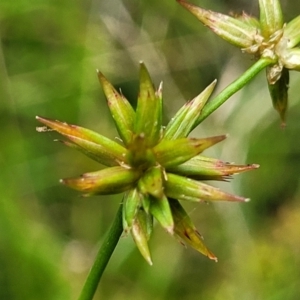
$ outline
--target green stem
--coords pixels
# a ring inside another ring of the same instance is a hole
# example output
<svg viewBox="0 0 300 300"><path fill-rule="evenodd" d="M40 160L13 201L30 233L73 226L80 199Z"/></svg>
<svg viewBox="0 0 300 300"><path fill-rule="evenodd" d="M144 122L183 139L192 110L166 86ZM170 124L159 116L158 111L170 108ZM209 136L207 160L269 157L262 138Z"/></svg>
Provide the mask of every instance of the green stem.
<svg viewBox="0 0 300 300"><path fill-rule="evenodd" d="M85 283L78 300L92 300L96 290L99 282L105 269L114 250L116 246L123 231L122 222L122 204L121 204L118 211L114 221L103 243L98 252L93 265L89 273Z"/></svg>
<svg viewBox="0 0 300 300"><path fill-rule="evenodd" d="M256 62L244 73L237 79L224 89L222 90L220 94L206 104L203 109L199 117L195 123L194 128L197 126L212 113L234 94L246 85L250 81L263 69L269 65L274 63L274 61L270 59L265 58L261 58Z"/></svg>

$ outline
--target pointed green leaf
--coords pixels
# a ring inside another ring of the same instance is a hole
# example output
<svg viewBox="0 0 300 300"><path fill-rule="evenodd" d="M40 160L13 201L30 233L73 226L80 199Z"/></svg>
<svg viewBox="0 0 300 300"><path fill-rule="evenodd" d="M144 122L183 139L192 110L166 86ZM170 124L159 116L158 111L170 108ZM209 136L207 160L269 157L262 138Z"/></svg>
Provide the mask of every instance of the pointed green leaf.
<svg viewBox="0 0 300 300"><path fill-rule="evenodd" d="M283 127L285 124L285 115L288 104L288 96L289 76L289 72L285 67L282 72L282 74L278 81L275 82L277 83L271 84L268 83L269 90L274 108L278 111L279 114L281 119L282 125Z"/></svg>
<svg viewBox="0 0 300 300"><path fill-rule="evenodd" d="M152 146L156 144L159 140L161 135L162 125L162 102L161 95L156 93L152 82L149 74L144 64L142 62L140 65L140 88L137 106L136 112L135 129L135 133L138 135L144 135L148 146Z"/></svg>
<svg viewBox="0 0 300 300"><path fill-rule="evenodd" d="M177 174L195 178L195 177L199 180L202 176L209 180L211 176L213 180L217 176L227 176L258 168L260 166L256 164L242 165L237 165L224 162L218 159L209 158L202 156L198 155L180 165L168 168L168 172L175 173Z"/></svg>
<svg viewBox="0 0 300 300"><path fill-rule="evenodd" d="M202 109L206 103L212 92L216 84L216 79L201 93L196 97L192 100L186 103L176 114L171 120L167 126L164 133L163 140L171 140L180 138L187 137L194 127L194 125L200 114Z"/></svg>
<svg viewBox="0 0 300 300"><path fill-rule="evenodd" d="M227 135L218 136L200 139L192 138L184 138L173 140L164 140L154 147L153 151L157 160L160 164L166 168L175 166L181 164L202 152L206 149L219 142L225 139Z"/></svg>
<svg viewBox="0 0 300 300"><path fill-rule="evenodd" d="M60 122L36 116L36 119L40 122L53 129L67 138L93 155L98 157L98 161L107 166L111 166L119 164L126 164L127 150L119 144L95 132L85 128Z"/></svg>
<svg viewBox="0 0 300 300"><path fill-rule="evenodd" d="M131 105L128 101L124 96L119 94L111 84L104 76L99 70L98 72L98 77L100 82L102 86L107 99L108 106L110 110L120 136L125 145L129 144L132 138L135 117L135 113Z"/></svg>
<svg viewBox="0 0 300 300"><path fill-rule="evenodd" d="M151 265L153 264L151 258L151 256L148 245L148 239L147 226L148 218L143 210L139 210L135 219L134 219L131 231L132 236L140 252L147 262Z"/></svg>
<svg viewBox="0 0 300 300"><path fill-rule="evenodd" d="M140 224L143 229L144 230L147 241L149 241L153 230L153 217L152 215L147 213L142 209L140 209L137 214L137 219L139 220Z"/></svg>
<svg viewBox="0 0 300 300"><path fill-rule="evenodd" d="M97 152L95 155L95 152L91 152L91 151L81 147L78 145L74 143L69 141L55 140L71 148L75 149L90 158L106 166L115 166L119 164L114 160L111 160L109 157L104 159L103 156L97 155Z"/></svg>
<svg viewBox="0 0 300 300"><path fill-rule="evenodd" d="M176 0L184 7L199 19L204 25L209 27L212 31L225 40L238 47L243 48L247 48L255 43L255 36L259 29L254 23L244 22L238 19L219 13L218 13L198 7L182 0Z"/></svg>
<svg viewBox="0 0 300 300"><path fill-rule="evenodd" d="M150 208L150 212L161 225L168 233L173 234L174 224L172 214L168 200L164 195L161 199L153 198L152 196L151 201Z"/></svg>
<svg viewBox="0 0 300 300"><path fill-rule="evenodd" d="M300 15L299 15L287 24L284 28L284 38L286 38L288 48L292 48L299 44L300 40L300 33L299 35L300 29Z"/></svg>
<svg viewBox="0 0 300 300"><path fill-rule="evenodd" d="M78 178L74 178L62 179L61 182L69 187L86 193L86 197L87 196L95 194L100 194L104 195L109 194L115 194L123 192L133 187L141 174L136 170L132 169L128 169L118 166L114 167L108 168L98 171L84 174Z"/></svg>
<svg viewBox="0 0 300 300"><path fill-rule="evenodd" d="M283 25L283 19L281 7L280 2L279 0L259 0L260 16L260 22L262 33L265 38L270 38L272 34L274 34L277 30L282 29Z"/></svg>
<svg viewBox="0 0 300 300"><path fill-rule="evenodd" d="M127 227L130 229L132 226L132 224L137 212L139 209L141 205L141 198L140 194L137 189L131 189L124 197L123 212L124 210L124 217L126 221Z"/></svg>
<svg viewBox="0 0 300 300"><path fill-rule="evenodd" d="M184 200L196 202L202 201L235 201L244 202L249 201L249 199L224 192L219 189L195 180L177 175L169 173L167 173L167 179L165 183L165 194L168 198L172 198L180 200Z"/></svg>
<svg viewBox="0 0 300 300"><path fill-rule="evenodd" d="M149 194L153 196L154 197L159 198L163 197L163 171L161 167L160 166L156 166L156 167L149 168L143 175L140 179L138 183L139 190L144 194Z"/></svg>
<svg viewBox="0 0 300 300"><path fill-rule="evenodd" d="M196 229L189 216L181 205L177 200L173 199L169 199L169 201L173 216L175 225L174 228L175 235L177 235L182 241L186 243L199 252L211 259L217 261L217 257L207 248L203 242L202 238Z"/></svg>
<svg viewBox="0 0 300 300"><path fill-rule="evenodd" d="M142 206L144 210L147 214L150 214L151 197L151 195L141 194L141 200Z"/></svg>

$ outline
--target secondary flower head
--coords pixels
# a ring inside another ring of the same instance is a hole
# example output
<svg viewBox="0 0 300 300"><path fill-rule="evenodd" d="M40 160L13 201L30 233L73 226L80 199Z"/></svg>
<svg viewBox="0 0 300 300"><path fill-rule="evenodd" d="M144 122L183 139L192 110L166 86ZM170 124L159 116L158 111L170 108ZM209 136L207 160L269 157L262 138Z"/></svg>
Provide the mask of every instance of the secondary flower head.
<svg viewBox="0 0 300 300"><path fill-rule="evenodd" d="M124 193L123 204L123 228L125 233L130 233L141 253L148 263L152 264L148 243L152 230L154 217L167 232L212 259L217 260L215 256L204 244L200 235L182 206L178 200L198 202L219 200L245 202L246 198L230 194L202 182L204 180L226 180L233 174L257 168L259 165L234 165L200 155L204 150L225 139L226 135L203 138L187 138L200 114L215 85L215 81L210 85L199 95L184 105L171 120L165 128L162 124L162 83L156 91L145 65L140 63L140 86L136 110L134 110L126 98L112 86L102 73L97 73L107 99L108 106L120 136L121 142L109 139L93 131L74 125L39 117L37 120L67 138L63 143L82 152L106 167L98 171L86 173L77 178L61 179L62 183L81 192L86 196ZM44 127L37 130L43 131Z"/></svg>
<svg viewBox="0 0 300 300"><path fill-rule="evenodd" d="M279 0L259 0L260 16L259 20L244 13L240 16L230 16L204 9L181 0L176 0L183 6L198 18L203 24L207 26L218 35L232 44L242 49L243 52L252 54L257 58L268 58L272 62L266 70L269 89L274 108L279 112L281 119L284 125L285 114L288 102L288 95L287 95L289 80L289 74L288 70L293 70L300 71L300 48L296 47L300 41L300 15L288 23L284 23L280 4Z"/></svg>

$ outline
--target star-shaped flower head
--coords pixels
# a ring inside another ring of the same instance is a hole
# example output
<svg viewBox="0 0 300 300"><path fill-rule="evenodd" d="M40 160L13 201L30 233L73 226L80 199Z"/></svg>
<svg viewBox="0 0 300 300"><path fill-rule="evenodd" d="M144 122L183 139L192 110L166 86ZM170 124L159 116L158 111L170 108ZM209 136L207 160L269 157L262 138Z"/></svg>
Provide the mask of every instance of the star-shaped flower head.
<svg viewBox="0 0 300 300"><path fill-rule="evenodd" d="M243 52L252 54L257 58L269 58L273 63L266 68L268 85L274 108L279 112L283 126L285 121L285 114L288 102L288 94L289 74L288 70L295 70L300 71L300 48L296 47L300 41L300 15L288 23L284 23L280 4L279 0L259 0L260 16L259 20L244 13L240 16L230 16L204 9L191 4L182 0L176 0L183 6L198 18L203 24L207 26L214 32L225 40L242 49Z"/></svg>
<svg viewBox="0 0 300 300"><path fill-rule="evenodd" d="M140 86L136 110L130 105L127 99L112 86L102 73L97 73L107 99L108 106L120 136L121 142L109 139L93 131L74 125L39 117L36 119L67 138L63 143L80 151L106 167L98 171L85 173L78 178L71 178L60 180L63 184L80 191L86 196L124 193L123 206L123 228L125 233L130 233L141 253L148 263L152 264L148 243L153 225L153 216L167 232L176 237L182 242L188 244L211 259L217 260L214 254L204 245L201 236L178 200L196 202L221 200L243 202L248 199L224 192L201 181L204 180L226 180L233 174L257 168L259 165L234 165L200 155L204 150L225 139L226 135L203 138L188 138L187 136L194 127L203 107L213 90L216 82L212 83L199 95L184 105L171 120L165 128L162 124L162 83L156 91L145 65L140 63ZM43 131L42 127L37 131Z"/></svg>

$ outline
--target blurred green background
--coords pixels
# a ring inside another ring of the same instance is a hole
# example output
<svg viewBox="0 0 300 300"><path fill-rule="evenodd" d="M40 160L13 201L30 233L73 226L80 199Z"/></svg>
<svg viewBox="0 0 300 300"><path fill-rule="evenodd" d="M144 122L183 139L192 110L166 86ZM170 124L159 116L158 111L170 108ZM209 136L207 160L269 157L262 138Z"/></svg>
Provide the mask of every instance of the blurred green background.
<svg viewBox="0 0 300 300"><path fill-rule="evenodd" d="M61 299L77 299L94 256L113 219L121 200L121 196L80 198L76 192L59 185L58 179L99 169L98 165L81 154L52 141L57 137L53 132L37 133L35 116L39 115L87 127L114 138L116 133L97 79L96 69L100 69L123 94L135 104L138 86L138 63L141 59L146 63L156 85L163 79L166 120L186 101L198 94L216 77L218 82L215 94L240 75L254 62L213 34L173 0L110 0L42 0L1 0L0 5L0 142L0 299L8 300ZM261 169L240 175L230 182L220 185L224 190L250 197L252 201L246 204L219 203L215 204L185 204L187 209L209 247L220 258L217 264L191 249L183 247L157 226L150 243L154 264L150 268L137 251L130 237L122 237L99 286L95 299L184 299L188 300L201 299L297 299L300 293L300 189L299 180L300 158L300 117L299 74L291 73L290 102L286 129L281 129L278 115L272 108L263 72L206 120L191 135L204 136L229 133L231 137L205 154L236 163L259 163ZM257 16L258 12L256 1L220 0L198 0L193 3L225 13L246 11ZM281 1L286 22L300 13L298 1Z"/></svg>

